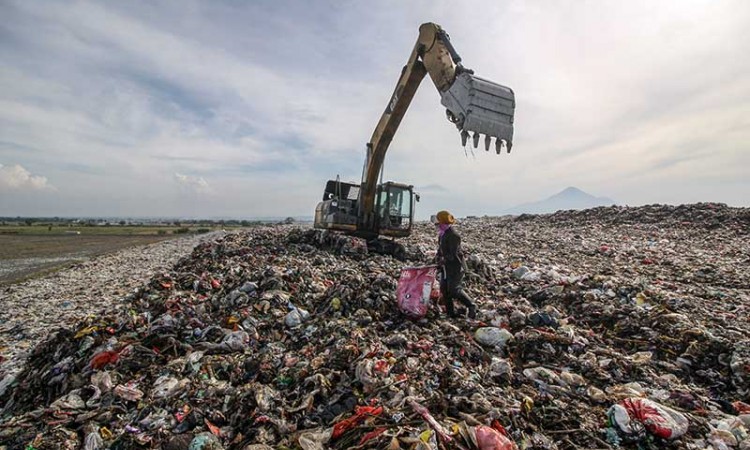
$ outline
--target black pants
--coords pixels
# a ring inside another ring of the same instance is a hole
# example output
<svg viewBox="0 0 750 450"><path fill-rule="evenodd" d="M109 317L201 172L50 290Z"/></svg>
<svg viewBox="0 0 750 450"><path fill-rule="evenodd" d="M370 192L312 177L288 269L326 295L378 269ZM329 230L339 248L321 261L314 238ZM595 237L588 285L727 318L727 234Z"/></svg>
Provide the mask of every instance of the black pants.
<svg viewBox="0 0 750 450"><path fill-rule="evenodd" d="M472 300L463 289L462 284L464 274L463 271L450 271L444 270L442 279L441 280L441 293L446 305L446 310L449 316L455 315L455 312L453 300L456 299L460 301L463 305L470 309L474 309L474 304Z"/></svg>

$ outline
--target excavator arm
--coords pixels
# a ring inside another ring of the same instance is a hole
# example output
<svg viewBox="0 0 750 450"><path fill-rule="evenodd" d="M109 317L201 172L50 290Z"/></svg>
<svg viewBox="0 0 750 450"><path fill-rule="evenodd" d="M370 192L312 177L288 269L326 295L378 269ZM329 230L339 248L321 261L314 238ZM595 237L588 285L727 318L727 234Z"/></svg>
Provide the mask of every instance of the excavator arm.
<svg viewBox="0 0 750 450"><path fill-rule="evenodd" d="M376 228L375 199L379 177L387 150L422 80L428 73L441 96L441 104L445 106L448 119L457 126L465 146L471 132L474 147L478 146L480 135L485 135L485 147L487 151L494 137L497 154L504 145L509 153L512 146L515 97L511 89L473 75L473 71L462 67L460 58L452 46L447 33L434 23L425 23L420 26L418 39L402 72L392 96L367 146L367 156L363 172L359 205L359 221L358 228L372 230Z"/></svg>

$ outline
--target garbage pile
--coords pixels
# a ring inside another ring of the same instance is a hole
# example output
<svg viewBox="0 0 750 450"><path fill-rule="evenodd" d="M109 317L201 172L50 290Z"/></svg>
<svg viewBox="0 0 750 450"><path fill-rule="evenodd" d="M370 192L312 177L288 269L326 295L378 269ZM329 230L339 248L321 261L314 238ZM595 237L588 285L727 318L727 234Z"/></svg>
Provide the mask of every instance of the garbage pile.
<svg viewBox="0 0 750 450"><path fill-rule="evenodd" d="M733 229L745 233L750 232L750 208L731 208L724 204L718 203L698 203L678 206L666 205L651 205L635 208L624 206L599 207L585 210L568 210L546 215L533 215L525 214L517 217L516 220L539 220L547 222L564 223L579 225L593 223L618 225L623 224L657 224L661 227L680 226L692 225L704 230L710 230L720 228Z"/></svg>
<svg viewBox="0 0 750 450"><path fill-rule="evenodd" d="M112 253L96 256L43 277L35 278L6 286L0 287L0 379L7 374L18 371L27 357L27 353L43 340L51 328L74 326L80 319L96 311L118 307L122 297L149 280L155 271L171 267L179 258L189 254L199 241L214 238L221 233L214 232L204 235L184 236L146 245L122 249Z"/></svg>
<svg viewBox="0 0 750 450"><path fill-rule="evenodd" d="M73 329L61 329L34 349L23 371L0 381L0 443L8 448L45 449L49 448L298 449L386 448L391 449L536 449L625 448L750 449L750 249L748 211L709 203L677 207L606 208L541 216L467 219L457 224L468 259L467 290L479 304L477 319L449 319L433 306L425 319L413 320L400 313L396 304L397 281L403 266L428 263L437 242L433 227L421 223L406 243L422 260L404 262L371 253L358 240L297 227L259 228L202 244L167 272L158 274L131 296L128 314L90 316ZM730 218L717 227L710 225L718 213Z"/></svg>

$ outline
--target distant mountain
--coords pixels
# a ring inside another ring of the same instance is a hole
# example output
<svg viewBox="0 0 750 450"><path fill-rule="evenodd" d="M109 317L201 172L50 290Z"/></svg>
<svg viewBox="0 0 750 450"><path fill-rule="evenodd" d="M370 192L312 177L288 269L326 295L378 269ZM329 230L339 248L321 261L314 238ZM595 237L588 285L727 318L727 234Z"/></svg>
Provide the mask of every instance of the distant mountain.
<svg viewBox="0 0 750 450"><path fill-rule="evenodd" d="M552 213L561 210L578 210L591 208L599 206L609 206L617 203L611 199L606 197L595 197L575 187L568 187L562 191L544 200L519 205L503 212L507 214L517 215L526 213L531 214L539 214Z"/></svg>

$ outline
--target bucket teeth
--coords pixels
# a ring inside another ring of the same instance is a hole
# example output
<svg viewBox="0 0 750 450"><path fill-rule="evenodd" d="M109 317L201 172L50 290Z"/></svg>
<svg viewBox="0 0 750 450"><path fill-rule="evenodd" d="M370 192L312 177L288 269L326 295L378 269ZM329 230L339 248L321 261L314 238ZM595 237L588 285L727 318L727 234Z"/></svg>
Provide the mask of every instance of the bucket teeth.
<svg viewBox="0 0 750 450"><path fill-rule="evenodd" d="M470 136L474 148L478 148L481 135L484 136L484 147L487 152L490 148L494 138L494 146L497 154L501 154L504 147L510 154L512 143L499 137L488 134L483 134L477 131L472 131L462 130L460 133L462 146L466 146Z"/></svg>

